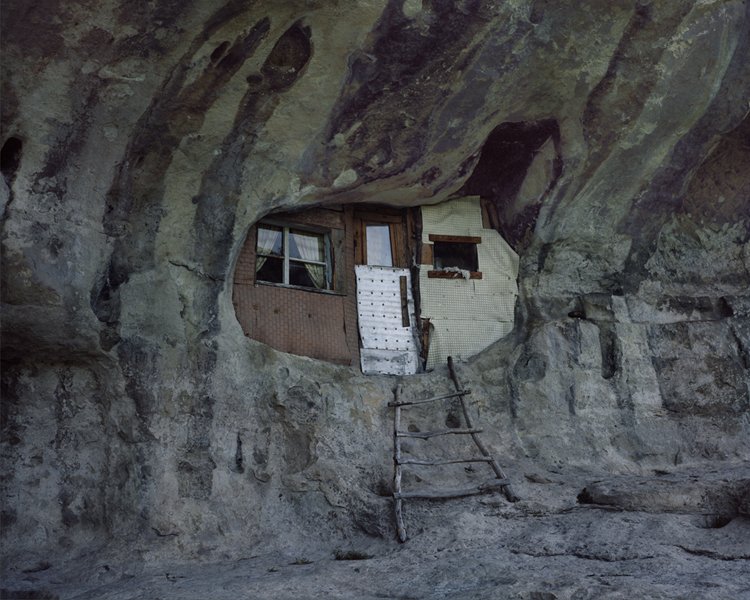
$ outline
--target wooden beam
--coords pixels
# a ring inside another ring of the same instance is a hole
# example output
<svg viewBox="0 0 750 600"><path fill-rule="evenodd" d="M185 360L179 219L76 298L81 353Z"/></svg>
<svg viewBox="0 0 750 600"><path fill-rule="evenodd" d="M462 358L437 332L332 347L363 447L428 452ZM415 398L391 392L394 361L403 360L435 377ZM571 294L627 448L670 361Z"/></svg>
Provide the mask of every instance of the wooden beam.
<svg viewBox="0 0 750 600"><path fill-rule="evenodd" d="M401 307L402 319L402 327L410 327L410 321L408 301L408 297L407 276L399 276L400 294Z"/></svg>
<svg viewBox="0 0 750 600"><path fill-rule="evenodd" d="M428 278L453 279L463 279L464 276L461 272L453 271L435 270L431 270L427 272ZM483 279L482 272L470 271L469 274L469 279Z"/></svg>
<svg viewBox="0 0 750 600"><path fill-rule="evenodd" d="M477 236L465 236L449 235L433 234L429 234L429 241L434 242L464 243L469 243L478 244L482 242L482 238Z"/></svg>
<svg viewBox="0 0 750 600"><path fill-rule="evenodd" d="M355 218L357 218L370 223L402 223L404 219L404 212L402 208L393 208L389 210L384 207L376 210L363 210L355 207Z"/></svg>

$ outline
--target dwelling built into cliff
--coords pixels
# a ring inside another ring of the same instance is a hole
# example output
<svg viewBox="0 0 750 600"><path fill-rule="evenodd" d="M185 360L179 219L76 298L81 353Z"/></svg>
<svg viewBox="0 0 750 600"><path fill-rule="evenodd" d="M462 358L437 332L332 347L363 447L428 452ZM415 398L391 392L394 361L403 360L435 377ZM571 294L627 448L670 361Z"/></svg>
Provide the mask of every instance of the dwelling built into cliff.
<svg viewBox="0 0 750 600"><path fill-rule="evenodd" d="M347 365L360 364L364 373L412 374L444 362L447 357L469 358L512 331L518 266L518 255L491 226L479 197L464 197L411 209L366 205L351 205L269 215L251 228L236 266L233 298L236 314L246 335L282 351Z"/></svg>

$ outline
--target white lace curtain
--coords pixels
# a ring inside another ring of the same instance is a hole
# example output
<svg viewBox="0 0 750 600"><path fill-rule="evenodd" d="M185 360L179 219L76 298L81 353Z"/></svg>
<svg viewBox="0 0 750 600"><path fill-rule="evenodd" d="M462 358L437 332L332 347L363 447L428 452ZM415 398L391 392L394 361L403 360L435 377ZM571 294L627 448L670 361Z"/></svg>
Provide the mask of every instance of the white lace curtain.
<svg viewBox="0 0 750 600"><path fill-rule="evenodd" d="M321 240L321 236L300 234L293 234L300 258L305 261L321 261L321 250L320 246ZM318 264L312 264L305 262L304 265L312 281L316 288L321 289L325 288L325 266Z"/></svg>
<svg viewBox="0 0 750 600"><path fill-rule="evenodd" d="M256 272L260 271L267 259L267 256L260 256L263 254L270 254L277 245L281 246L281 241L282 231L267 229L258 227L257 255L256 264Z"/></svg>

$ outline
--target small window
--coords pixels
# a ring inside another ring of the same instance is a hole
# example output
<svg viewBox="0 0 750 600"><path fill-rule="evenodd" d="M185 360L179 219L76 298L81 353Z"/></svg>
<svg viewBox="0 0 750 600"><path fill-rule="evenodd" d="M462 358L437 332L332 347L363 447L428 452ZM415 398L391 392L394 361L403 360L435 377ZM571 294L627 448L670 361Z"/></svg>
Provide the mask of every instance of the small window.
<svg viewBox="0 0 750 600"><path fill-rule="evenodd" d="M434 268L438 270L453 268L474 272L479 270L478 263L477 244L471 243L435 242L433 250L434 256Z"/></svg>
<svg viewBox="0 0 750 600"><path fill-rule="evenodd" d="M366 238L367 264L374 266L393 266L393 255L392 251L390 226L387 224L366 224Z"/></svg>
<svg viewBox="0 0 750 600"><path fill-rule="evenodd" d="M478 253L478 245L481 241L481 237L469 236L447 235L429 234L429 240L432 244L432 262L435 269L428 271L427 276L431 278L457 279L459 278L482 279L482 274L479 270Z"/></svg>
<svg viewBox="0 0 750 600"><path fill-rule="evenodd" d="M257 232L256 261L256 281L318 289L331 290L331 280L330 239L328 234L295 228L263 223L258 225Z"/></svg>

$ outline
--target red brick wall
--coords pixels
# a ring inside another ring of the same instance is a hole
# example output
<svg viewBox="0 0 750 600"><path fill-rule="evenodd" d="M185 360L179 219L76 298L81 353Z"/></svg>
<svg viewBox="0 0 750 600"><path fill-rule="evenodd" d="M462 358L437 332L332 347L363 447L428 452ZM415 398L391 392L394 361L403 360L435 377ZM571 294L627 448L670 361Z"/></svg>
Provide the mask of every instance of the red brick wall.
<svg viewBox="0 0 750 600"><path fill-rule="evenodd" d="M345 289L335 293L318 292L273 285L255 283L255 262L256 228L252 228L238 258L234 279L233 300L237 317L246 335L281 351L344 364L358 364L359 360L355 284L353 269L353 238L351 227L347 225L343 252L333 268L345 270ZM335 228L344 228L345 222L351 223L351 216L342 212L318 209L305 212L301 215L287 215L289 222L314 224Z"/></svg>

